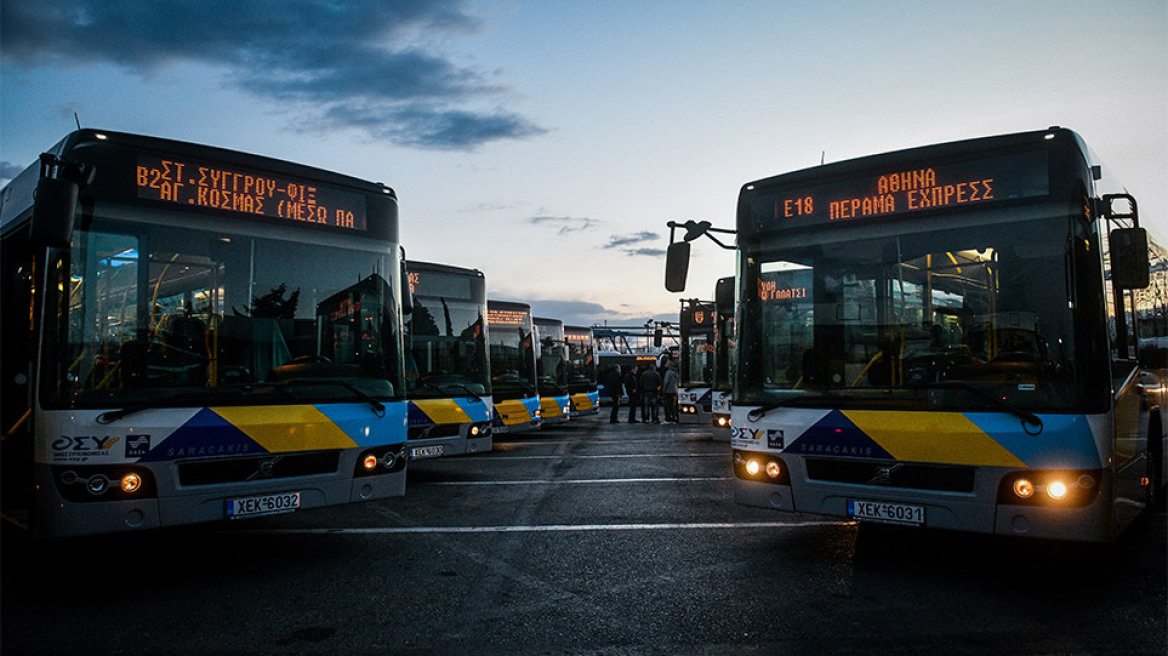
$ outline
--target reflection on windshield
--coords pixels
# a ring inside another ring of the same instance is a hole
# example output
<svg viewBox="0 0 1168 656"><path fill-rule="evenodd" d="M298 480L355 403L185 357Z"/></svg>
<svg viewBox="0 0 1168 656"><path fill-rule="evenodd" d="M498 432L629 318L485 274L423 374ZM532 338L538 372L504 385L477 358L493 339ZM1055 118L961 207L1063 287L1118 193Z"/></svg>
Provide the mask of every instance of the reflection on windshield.
<svg viewBox="0 0 1168 656"><path fill-rule="evenodd" d="M178 396L190 402L264 402L351 399L356 395L392 398L400 376L396 300L384 273L397 270L387 253L216 234L154 225L140 225L125 231L93 229L77 233L63 289L60 336L48 353L58 372L57 399L80 405L138 404ZM347 383L279 388L261 384L305 378L339 380Z"/></svg>
<svg viewBox="0 0 1168 656"><path fill-rule="evenodd" d="M1049 221L1044 225L1027 224L929 232L850 243L808 246L749 258L746 273L754 286L746 304L739 348L747 348L740 380L747 397L758 403L773 403L794 394L804 403L826 392L857 402L898 402L912 407L969 403L978 396L956 391L974 385L1028 408L1065 408L1076 401L1074 379L1084 374L1076 352L1072 311L1074 290L1068 287L1069 238L1067 221Z"/></svg>
<svg viewBox="0 0 1168 656"><path fill-rule="evenodd" d="M407 380L411 398L462 396L468 395L482 396L491 392L484 326L483 307L471 301L426 297L415 297L415 306L407 325L410 347L407 357Z"/></svg>

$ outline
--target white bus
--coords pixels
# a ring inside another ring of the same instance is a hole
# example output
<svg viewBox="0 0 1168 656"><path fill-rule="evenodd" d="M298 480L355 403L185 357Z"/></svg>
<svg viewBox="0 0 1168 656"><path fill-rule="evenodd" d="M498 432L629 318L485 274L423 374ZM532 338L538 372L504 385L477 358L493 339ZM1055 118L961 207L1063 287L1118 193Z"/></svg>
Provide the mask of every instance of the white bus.
<svg viewBox="0 0 1168 656"><path fill-rule="evenodd" d="M832 164L752 182L742 186L738 205L737 352L732 415L736 500L747 505L892 523L1012 535L1095 541L1113 540L1140 510L1162 499L1165 467L1164 377L1168 358L1162 339L1168 332L1168 280L1164 253L1139 226L1135 198L1110 191L1108 171L1092 160L1077 133L1052 129L922 147ZM667 268L671 288L679 280L674 259ZM670 251L685 256L689 242L677 242ZM700 223L685 235L700 237Z"/></svg>
<svg viewBox="0 0 1168 656"><path fill-rule="evenodd" d="M37 536L63 536L147 528L274 513L401 495L405 488L405 388L403 383L402 276L396 197L389 187L299 165L200 145L112 132L83 130L70 134L0 191L1 330L3 517L33 529Z"/></svg>

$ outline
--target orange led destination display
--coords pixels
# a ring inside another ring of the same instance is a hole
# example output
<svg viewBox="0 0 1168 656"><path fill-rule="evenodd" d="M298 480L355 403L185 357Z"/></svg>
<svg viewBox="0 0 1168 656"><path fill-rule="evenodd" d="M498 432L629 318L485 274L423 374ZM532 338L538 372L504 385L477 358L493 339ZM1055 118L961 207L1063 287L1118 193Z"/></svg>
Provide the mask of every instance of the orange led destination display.
<svg viewBox="0 0 1168 656"><path fill-rule="evenodd" d="M527 311L491 308L488 312L488 325L501 326L505 325L514 326L526 326L530 320L530 315Z"/></svg>
<svg viewBox="0 0 1168 656"><path fill-rule="evenodd" d="M890 166L887 170L848 175L822 182L812 181L804 185L776 181L782 187L769 194L765 191L751 199L754 216L759 221L778 221L770 227L793 227L874 218L888 215L967 206L1045 195L1049 190L1049 175L1045 153L1040 151L953 162L920 163L906 166Z"/></svg>
<svg viewBox="0 0 1168 656"><path fill-rule="evenodd" d="M364 195L311 181L252 171L184 158L169 158L143 154L138 157L135 179L139 198L174 203L190 207L223 210L284 222L362 231L366 230L366 205Z"/></svg>

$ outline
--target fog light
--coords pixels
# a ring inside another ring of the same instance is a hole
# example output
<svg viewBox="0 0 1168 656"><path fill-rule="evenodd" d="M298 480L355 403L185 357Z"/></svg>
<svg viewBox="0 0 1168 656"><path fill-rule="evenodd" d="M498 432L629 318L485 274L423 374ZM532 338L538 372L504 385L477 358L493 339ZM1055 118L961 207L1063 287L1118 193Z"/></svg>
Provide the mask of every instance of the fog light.
<svg viewBox="0 0 1168 656"><path fill-rule="evenodd" d="M86 481L86 486L89 492L94 495L99 495L104 494L108 489L110 480L103 475L97 474Z"/></svg>
<svg viewBox="0 0 1168 656"><path fill-rule="evenodd" d="M1028 479L1020 478L1013 483L1013 489L1016 495L1021 498L1030 498L1034 493L1034 486Z"/></svg>
<svg viewBox="0 0 1168 656"><path fill-rule="evenodd" d="M781 474L781 469L779 463L775 461L768 461L766 468L766 472L769 477L773 479L778 478Z"/></svg>
<svg viewBox="0 0 1168 656"><path fill-rule="evenodd" d="M746 470L749 475L753 476L757 475L760 470L760 465L758 461L752 459L747 462L746 466Z"/></svg>
<svg viewBox="0 0 1168 656"><path fill-rule="evenodd" d="M1067 493L1067 486L1060 481L1052 481L1047 487L1047 492L1053 499L1061 499L1065 497Z"/></svg>
<svg viewBox="0 0 1168 656"><path fill-rule="evenodd" d="M371 471L375 469L378 463L378 459L376 455L372 454L369 454L364 457L363 464L363 468L367 471Z"/></svg>
<svg viewBox="0 0 1168 656"><path fill-rule="evenodd" d="M142 477L136 473L129 473L122 477L120 484L121 490L126 493L135 493L142 487Z"/></svg>

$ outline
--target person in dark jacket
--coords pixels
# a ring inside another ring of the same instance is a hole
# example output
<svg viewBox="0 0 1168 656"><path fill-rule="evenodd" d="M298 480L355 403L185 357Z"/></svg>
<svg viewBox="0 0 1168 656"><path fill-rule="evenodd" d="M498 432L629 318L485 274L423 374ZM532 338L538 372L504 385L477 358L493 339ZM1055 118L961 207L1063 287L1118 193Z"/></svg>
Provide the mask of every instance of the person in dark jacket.
<svg viewBox="0 0 1168 656"><path fill-rule="evenodd" d="M659 409L660 391L662 379L655 366L649 366L640 376L640 391L644 406L642 410L642 420L646 422L659 423Z"/></svg>
<svg viewBox="0 0 1168 656"><path fill-rule="evenodd" d="M605 380L606 391L612 400L612 404L610 418L610 423L619 423L619 415L620 399L623 393L623 380L620 365L614 365L607 374Z"/></svg>
<svg viewBox="0 0 1168 656"><path fill-rule="evenodd" d="M640 403L638 376L637 368L631 367L624 377L624 390L628 397L628 404L629 410L628 423L638 423L636 417L636 411Z"/></svg>

